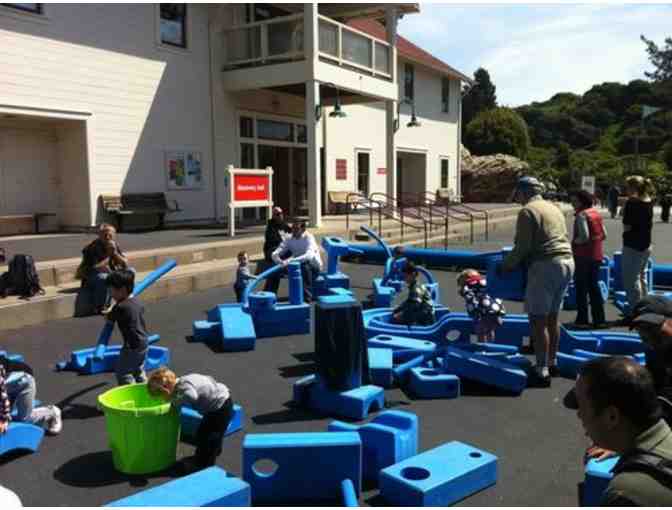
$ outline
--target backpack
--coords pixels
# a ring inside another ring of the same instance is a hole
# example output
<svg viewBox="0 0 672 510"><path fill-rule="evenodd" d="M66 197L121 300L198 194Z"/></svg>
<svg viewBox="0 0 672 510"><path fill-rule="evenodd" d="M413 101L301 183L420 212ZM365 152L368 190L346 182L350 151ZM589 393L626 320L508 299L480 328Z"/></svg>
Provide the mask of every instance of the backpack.
<svg viewBox="0 0 672 510"><path fill-rule="evenodd" d="M40 283L38 274L32 256L19 254L12 258L9 265L9 271L4 273L0 277L0 297L5 297L11 294L17 295L24 299L29 299L37 294L44 294L45 292Z"/></svg>
<svg viewBox="0 0 672 510"><path fill-rule="evenodd" d="M614 475L624 472L638 472L647 474L655 479L660 483L672 489L672 461L650 451L640 450L636 450L624 457L616 464L612 470Z"/></svg>

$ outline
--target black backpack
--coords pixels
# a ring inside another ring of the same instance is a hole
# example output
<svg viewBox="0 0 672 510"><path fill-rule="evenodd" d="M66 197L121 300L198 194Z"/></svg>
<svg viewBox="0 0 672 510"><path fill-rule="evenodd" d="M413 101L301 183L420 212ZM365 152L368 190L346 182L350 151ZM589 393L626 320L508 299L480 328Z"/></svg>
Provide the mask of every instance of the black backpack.
<svg viewBox="0 0 672 510"><path fill-rule="evenodd" d="M44 294L45 292L40 283L38 274L32 256L19 254L13 257L9 265L9 271L0 275L0 297L5 297L10 294L19 296L24 299L28 299L37 294Z"/></svg>
<svg viewBox="0 0 672 510"><path fill-rule="evenodd" d="M655 479L660 483L672 489L672 460L666 459L659 455L650 451L640 450L636 450L622 458L614 467L612 471L614 475L624 472L637 472L647 474Z"/></svg>

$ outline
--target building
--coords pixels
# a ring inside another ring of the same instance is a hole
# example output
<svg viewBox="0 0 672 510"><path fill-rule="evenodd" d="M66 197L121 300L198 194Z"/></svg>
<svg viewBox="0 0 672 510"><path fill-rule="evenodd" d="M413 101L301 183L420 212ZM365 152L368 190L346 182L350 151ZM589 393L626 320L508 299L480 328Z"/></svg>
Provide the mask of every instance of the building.
<svg viewBox="0 0 672 510"><path fill-rule="evenodd" d="M52 212L52 227L75 228L91 226L105 219L100 204L100 195L160 191L179 202L182 211L169 217L170 222L224 221L228 213L227 165L248 168L274 167L273 199L294 214L308 214L312 225L319 225L328 203L328 191L349 190L388 195L451 188L459 196L460 89L467 77L396 34L398 18L419 11L415 4L0 4L0 216ZM407 127L414 109L420 127ZM347 117L333 116L338 106ZM255 215L260 211L244 210L240 214Z"/></svg>

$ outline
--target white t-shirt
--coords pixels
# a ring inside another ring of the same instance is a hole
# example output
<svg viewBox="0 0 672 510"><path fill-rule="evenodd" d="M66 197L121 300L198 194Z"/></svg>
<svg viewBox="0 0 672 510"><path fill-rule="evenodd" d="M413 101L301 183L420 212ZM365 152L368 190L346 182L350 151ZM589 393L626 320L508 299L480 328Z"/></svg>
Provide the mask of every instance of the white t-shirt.
<svg viewBox="0 0 672 510"><path fill-rule="evenodd" d="M289 237L283 240L279 247L273 252L272 257L273 261L277 264L282 263L282 257L287 254L291 255L291 261L302 262L307 261L317 269L322 270L322 264L319 247L313 235L306 231L300 238Z"/></svg>

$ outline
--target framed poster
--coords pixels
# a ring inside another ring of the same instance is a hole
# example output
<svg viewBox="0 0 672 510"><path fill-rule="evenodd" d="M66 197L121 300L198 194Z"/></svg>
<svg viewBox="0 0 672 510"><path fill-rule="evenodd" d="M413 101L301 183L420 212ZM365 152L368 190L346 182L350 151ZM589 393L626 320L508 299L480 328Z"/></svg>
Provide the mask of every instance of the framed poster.
<svg viewBox="0 0 672 510"><path fill-rule="evenodd" d="M169 190L186 190L201 189L203 185L202 165L200 152L190 151L167 151L165 154L165 161Z"/></svg>

